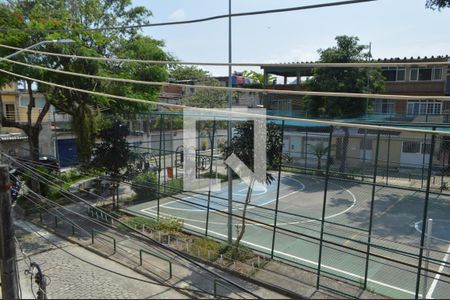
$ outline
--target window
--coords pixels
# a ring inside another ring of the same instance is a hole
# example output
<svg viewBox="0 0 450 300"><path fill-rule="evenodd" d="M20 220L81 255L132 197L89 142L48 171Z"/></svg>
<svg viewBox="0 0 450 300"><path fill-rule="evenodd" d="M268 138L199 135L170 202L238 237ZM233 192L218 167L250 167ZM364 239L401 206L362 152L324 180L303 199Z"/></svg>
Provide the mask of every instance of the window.
<svg viewBox="0 0 450 300"><path fill-rule="evenodd" d="M35 98L35 107L38 108L42 109L44 106L46 102L44 98ZM28 107L29 103L29 97L27 96L21 96L20 99L20 107Z"/></svg>
<svg viewBox="0 0 450 300"><path fill-rule="evenodd" d="M403 142L403 146L402 151L404 153L419 153L421 148L421 144L420 142L406 141L407 142Z"/></svg>
<svg viewBox="0 0 450 300"><path fill-rule="evenodd" d="M404 81L405 79L405 68L389 67L388 68L384 68L382 71L382 75L385 77L386 81Z"/></svg>
<svg viewBox="0 0 450 300"><path fill-rule="evenodd" d="M14 122L16 120L15 115L15 105L13 104L5 104L5 109L6 119Z"/></svg>
<svg viewBox="0 0 450 300"><path fill-rule="evenodd" d="M442 68L434 68L433 71L433 80L441 80L442 78Z"/></svg>
<svg viewBox="0 0 450 300"><path fill-rule="evenodd" d="M419 69L418 78L418 80L431 80L432 69L431 68L427 68L425 69Z"/></svg>
<svg viewBox="0 0 450 300"><path fill-rule="evenodd" d="M419 80L420 81L441 80L442 78L442 68L414 68L410 69L410 79L411 81L415 81Z"/></svg>
<svg viewBox="0 0 450 300"><path fill-rule="evenodd" d="M407 106L407 114L410 115L432 115L441 114L442 108L442 102L440 101L408 101Z"/></svg>
<svg viewBox="0 0 450 300"><path fill-rule="evenodd" d="M372 103L373 105L373 109L374 113L379 114L391 114L395 113L395 102L392 100L379 99L375 99Z"/></svg>
<svg viewBox="0 0 450 300"><path fill-rule="evenodd" d="M410 80L413 81L414 81L418 80L418 69L416 68L412 69L410 71Z"/></svg>

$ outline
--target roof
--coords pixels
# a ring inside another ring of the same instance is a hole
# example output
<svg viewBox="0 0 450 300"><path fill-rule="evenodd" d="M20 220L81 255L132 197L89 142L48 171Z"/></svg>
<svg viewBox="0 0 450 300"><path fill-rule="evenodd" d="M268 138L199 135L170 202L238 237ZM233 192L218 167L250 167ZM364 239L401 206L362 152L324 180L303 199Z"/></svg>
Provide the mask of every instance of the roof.
<svg viewBox="0 0 450 300"><path fill-rule="evenodd" d="M307 61L303 62L294 62L280 63L276 65L272 64L265 64L261 65L261 68L271 74L282 76L292 77L296 77L297 75L304 76L311 76L311 71L314 67L310 64L321 63L318 61ZM411 57L409 58L405 57L401 58L397 57L389 58L381 58L373 59L369 62L374 63L404 63L437 62L450 62L450 55L440 55L438 56ZM305 63L304 67L300 66Z"/></svg>

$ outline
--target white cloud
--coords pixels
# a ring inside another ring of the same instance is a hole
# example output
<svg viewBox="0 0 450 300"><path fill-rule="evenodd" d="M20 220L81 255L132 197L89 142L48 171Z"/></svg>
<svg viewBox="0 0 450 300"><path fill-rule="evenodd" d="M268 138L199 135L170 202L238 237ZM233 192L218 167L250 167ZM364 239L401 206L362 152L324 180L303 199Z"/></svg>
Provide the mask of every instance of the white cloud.
<svg viewBox="0 0 450 300"><path fill-rule="evenodd" d="M182 9L178 9L171 13L171 16L170 14L169 18L174 21L179 21L184 20L188 17L187 16L186 12Z"/></svg>

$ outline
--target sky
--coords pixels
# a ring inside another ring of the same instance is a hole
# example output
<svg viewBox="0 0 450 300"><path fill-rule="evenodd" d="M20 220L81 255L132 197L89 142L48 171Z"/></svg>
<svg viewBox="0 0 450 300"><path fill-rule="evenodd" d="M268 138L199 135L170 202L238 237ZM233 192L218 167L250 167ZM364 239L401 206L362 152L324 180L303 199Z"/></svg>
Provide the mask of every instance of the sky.
<svg viewBox="0 0 450 300"><path fill-rule="evenodd" d="M281 63L302 61L316 61L319 57L317 50L332 47L335 43L334 38L339 35L350 35L359 37L361 44L372 44L372 54L374 58L450 55L450 9L440 11L425 9L425 0L377 0L379 1L342 6L255 16L238 17L232 18L232 61L243 63ZM143 32L147 35L165 42L165 49L181 61L228 62L228 18L195 24L145 28ZM152 11L151 23L186 20L228 13L228 0L133 0L133 6L143 5ZM232 0L232 13L307 5L328 2L324 0ZM203 67L216 75L226 75L228 71L223 67ZM253 68L236 68L232 70L240 71Z"/></svg>

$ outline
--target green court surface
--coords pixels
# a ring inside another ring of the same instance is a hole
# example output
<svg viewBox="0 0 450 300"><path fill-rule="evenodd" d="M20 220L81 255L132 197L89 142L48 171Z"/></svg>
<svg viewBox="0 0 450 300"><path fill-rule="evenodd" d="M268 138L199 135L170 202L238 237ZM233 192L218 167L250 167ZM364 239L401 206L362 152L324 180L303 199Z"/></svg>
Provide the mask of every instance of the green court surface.
<svg viewBox="0 0 450 300"><path fill-rule="evenodd" d="M253 191L251 204L248 208L246 218L246 228L243 243L252 248L263 253L270 254L274 242L274 256L282 260L316 270L318 266L321 230L321 221L324 199L324 178L308 175L296 175L283 173L280 184L275 238L273 238L278 181ZM368 278L367 284L370 289L387 296L398 298L413 298L415 293L418 259L425 193L389 187L376 187L373 208L373 220L370 251L370 257L367 270ZM322 256L321 270L323 274L352 282L361 286L365 276L368 233L371 208L372 185L352 182L337 178L330 178L326 195L325 220L323 231ZM226 181L221 190L212 193L209 202L207 193L185 192L160 200L159 212L161 216L171 216L183 219L185 229L203 235L207 232L208 236L227 241L227 212L228 206ZM443 226L450 218L450 196L430 194L428 217L442 221L430 241L430 260L428 268L447 275L440 276L430 272L425 289L428 298L450 298L450 280L447 262L450 249L449 232L450 226ZM240 225L243 205L248 186L236 179L233 183L233 235L236 235L235 225ZM153 218L157 216L157 202L155 200L128 207L130 211ZM422 297L424 277L422 276L420 286L420 297Z"/></svg>

